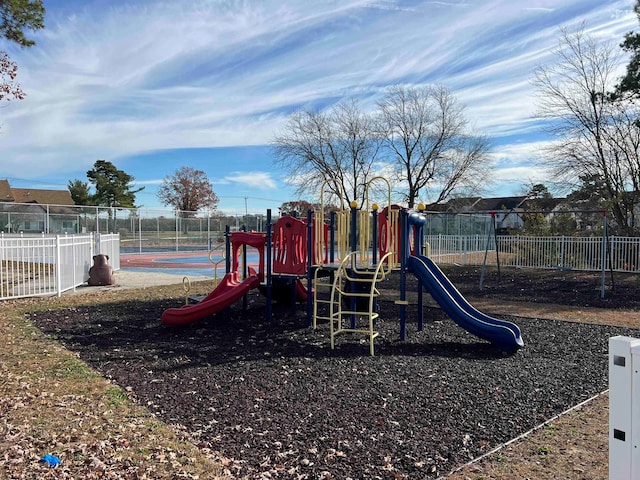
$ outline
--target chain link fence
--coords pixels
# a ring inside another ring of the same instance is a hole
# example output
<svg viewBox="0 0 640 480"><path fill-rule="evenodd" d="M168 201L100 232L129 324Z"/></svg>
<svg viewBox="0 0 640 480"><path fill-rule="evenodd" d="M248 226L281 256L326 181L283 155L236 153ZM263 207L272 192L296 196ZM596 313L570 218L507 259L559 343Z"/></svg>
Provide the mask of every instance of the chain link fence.
<svg viewBox="0 0 640 480"><path fill-rule="evenodd" d="M1 231L8 234L14 233L35 234L65 234L116 233L120 235L121 253L169 251L186 251L209 250L213 245L224 241L224 232L227 224L233 232L244 227L249 230L264 231L266 221L266 214L228 216L216 211L190 212L165 209L152 209L140 208L134 209L91 206L76 206L6 203L0 203L0 221Z"/></svg>
<svg viewBox="0 0 640 480"><path fill-rule="evenodd" d="M177 210L140 208L134 209L106 207L0 203L0 230L7 234L120 234L120 254L209 250L223 243L225 227L229 226L231 231L238 231L244 227L250 231L266 231L266 211L262 214L226 215L217 211L186 212ZM501 255L506 266L512 258L515 266L530 266L536 268L564 268L597 269L602 265L601 252L595 246L593 255L575 254L576 245L580 244L579 252L588 250L585 245L599 245L602 238L602 214L597 212L567 213L548 215L499 212L495 227L504 250ZM484 252L489 241L489 250L495 256L494 221L490 214L459 214L426 212L425 236L433 254L439 256L443 262L475 263L484 259ZM640 269L639 239L631 238L609 237L608 247L609 267L624 271L636 271ZM541 233L534 235L501 235L502 230L525 232L533 227ZM561 235L552 234L562 226ZM273 215L273 222L277 221L278 215Z"/></svg>

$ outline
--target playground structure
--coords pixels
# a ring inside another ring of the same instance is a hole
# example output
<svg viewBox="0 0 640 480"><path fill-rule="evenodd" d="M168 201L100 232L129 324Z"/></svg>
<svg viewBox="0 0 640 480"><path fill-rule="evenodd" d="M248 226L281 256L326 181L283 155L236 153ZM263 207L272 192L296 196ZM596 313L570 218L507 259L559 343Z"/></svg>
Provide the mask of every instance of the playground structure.
<svg viewBox="0 0 640 480"><path fill-rule="evenodd" d="M380 293L377 285L393 270L400 270L400 299L395 302L399 305L400 340L405 340L407 311L406 280L408 274L415 274L421 286L418 292L418 329L423 330L422 293L425 288L446 313L462 328L506 351L514 351L524 346L519 328L513 323L484 315L469 304L432 260L424 255L423 235L424 217L421 211L415 212L391 204L389 187L388 206L380 211L377 204L369 204L368 194L362 210L353 202L348 210L341 204L339 211L331 212L327 222L323 194L319 210L308 212L306 221L285 215L272 224L271 211L267 211L266 232L231 232L226 229L226 274L218 286L198 304L166 309L162 316L162 324L176 326L185 325L225 309L245 296L252 289L259 288L266 297L266 318L271 322L273 300L290 300L294 309L296 300L306 301L307 325L316 329L319 320L329 321L331 347L335 348L335 337L343 333L357 333L368 335L370 354L374 356L375 323L378 318L377 299ZM247 246L258 252L257 270L247 264Z"/></svg>

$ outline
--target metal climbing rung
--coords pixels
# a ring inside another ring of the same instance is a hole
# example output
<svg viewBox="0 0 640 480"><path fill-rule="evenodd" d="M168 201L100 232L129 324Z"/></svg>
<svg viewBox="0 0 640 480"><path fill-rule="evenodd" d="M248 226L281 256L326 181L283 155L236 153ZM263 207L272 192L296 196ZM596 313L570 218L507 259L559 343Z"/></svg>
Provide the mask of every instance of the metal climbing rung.
<svg viewBox="0 0 640 480"><path fill-rule="evenodd" d="M374 340L379 334L374 328L374 323L379 315L374 310L374 299L381 294L376 287L377 283L385 278L384 265L391 253L387 253L382 257L374 270L358 270L353 261L357 252L353 252L344 258L335 275L331 291L330 312L330 334L331 348L335 348L335 336L341 333L361 333L369 336L370 354L374 356ZM345 316L351 319L353 315L366 319L367 327L363 328L344 327ZM342 309L345 304L351 305L351 299L355 298L368 299L367 309ZM352 283L359 283L368 287L368 292L358 292L348 291L342 286L347 280ZM347 302L342 301L347 298Z"/></svg>

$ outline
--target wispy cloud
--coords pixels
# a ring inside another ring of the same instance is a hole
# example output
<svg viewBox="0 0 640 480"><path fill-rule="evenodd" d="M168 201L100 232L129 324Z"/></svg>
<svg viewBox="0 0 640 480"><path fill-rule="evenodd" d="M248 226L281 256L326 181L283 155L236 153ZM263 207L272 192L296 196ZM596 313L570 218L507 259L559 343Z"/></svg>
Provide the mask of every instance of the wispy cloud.
<svg viewBox="0 0 640 480"><path fill-rule="evenodd" d="M159 185L161 185L162 184L164 180L162 179L151 179L149 180L145 180L139 181L141 180L136 180L132 183L137 186Z"/></svg>
<svg viewBox="0 0 640 480"><path fill-rule="evenodd" d="M223 178L227 182L238 184L244 187L263 189L262 190L276 189L277 185L269 172L257 172L235 172Z"/></svg>
<svg viewBox="0 0 640 480"><path fill-rule="evenodd" d="M51 2L48 7L47 29L37 34L38 45L31 49L7 48L20 67L19 79L28 97L3 109L0 121L0 152L4 175L18 177L73 176L88 169L97 158L115 160L163 150L268 144L293 110L302 107L328 106L347 96L358 95L363 105L373 106L388 84L445 83L467 106L467 116L477 129L493 136L528 134L537 126L532 120L536 98L529 81L536 65L549 60L560 25L575 25L584 20L599 38L619 42L625 32L638 27L629 0L539 0L528 6L509 0L490 0L483 2L410 0L331 0L324 2L265 0L246 0L242 2L94 2ZM228 175L228 168L217 178L272 190L282 179L253 167L257 174ZM156 178L172 173L173 164L161 171L151 161L146 174L136 174L137 183L152 185ZM209 161L207 168L217 173L219 166Z"/></svg>
<svg viewBox="0 0 640 480"><path fill-rule="evenodd" d="M548 13L552 12L556 9L555 8L545 7L526 7L522 10L527 11L537 12Z"/></svg>

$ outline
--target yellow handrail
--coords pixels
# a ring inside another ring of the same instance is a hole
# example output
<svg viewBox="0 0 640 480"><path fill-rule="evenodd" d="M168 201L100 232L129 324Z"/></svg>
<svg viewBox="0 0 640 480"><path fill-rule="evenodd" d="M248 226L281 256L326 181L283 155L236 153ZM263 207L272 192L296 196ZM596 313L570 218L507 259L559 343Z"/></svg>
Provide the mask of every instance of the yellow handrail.
<svg viewBox="0 0 640 480"><path fill-rule="evenodd" d="M335 348L335 336L340 333L364 333L369 336L370 350L370 355L374 356L374 340L379 334L374 328L374 322L379 316L378 312L374 311L374 299L381 294L376 286L377 282L382 281L385 277L384 265L391 254L390 252L382 257L375 270L366 270L356 269L354 265L357 252L353 252L344 258L335 275L331 291L330 310L330 338L331 348ZM343 317L352 315L369 320L366 328L343 328ZM368 299L366 310L359 310L358 306L352 310L347 309L343 304L343 298L364 298ZM348 291L342 286L345 280L355 283L371 284L368 292L354 292Z"/></svg>
<svg viewBox="0 0 640 480"><path fill-rule="evenodd" d="M189 305L189 293L191 289L191 285L190 280L187 276L184 276L182 281L183 289L185 293L185 305Z"/></svg>
<svg viewBox="0 0 640 480"><path fill-rule="evenodd" d="M218 265L226 260L226 253L224 249L224 244L219 244L213 245L208 254L209 261L213 264L214 275L214 285L217 285L218 281L217 276L217 271ZM215 261L213 260L214 252L219 250L222 252L219 260Z"/></svg>
<svg viewBox="0 0 640 480"><path fill-rule="evenodd" d="M336 214L336 237L338 258L341 259L348 252L349 226L349 219L344 203L344 193L341 184L334 178L329 178L323 182L320 193L320 210L314 211L315 225L315 235L314 242L316 257L315 261L317 265L323 263L317 259L323 259L325 248L324 228L325 222L325 204L324 199L325 187L330 183L334 183L338 192L338 196L340 203L340 209Z"/></svg>

